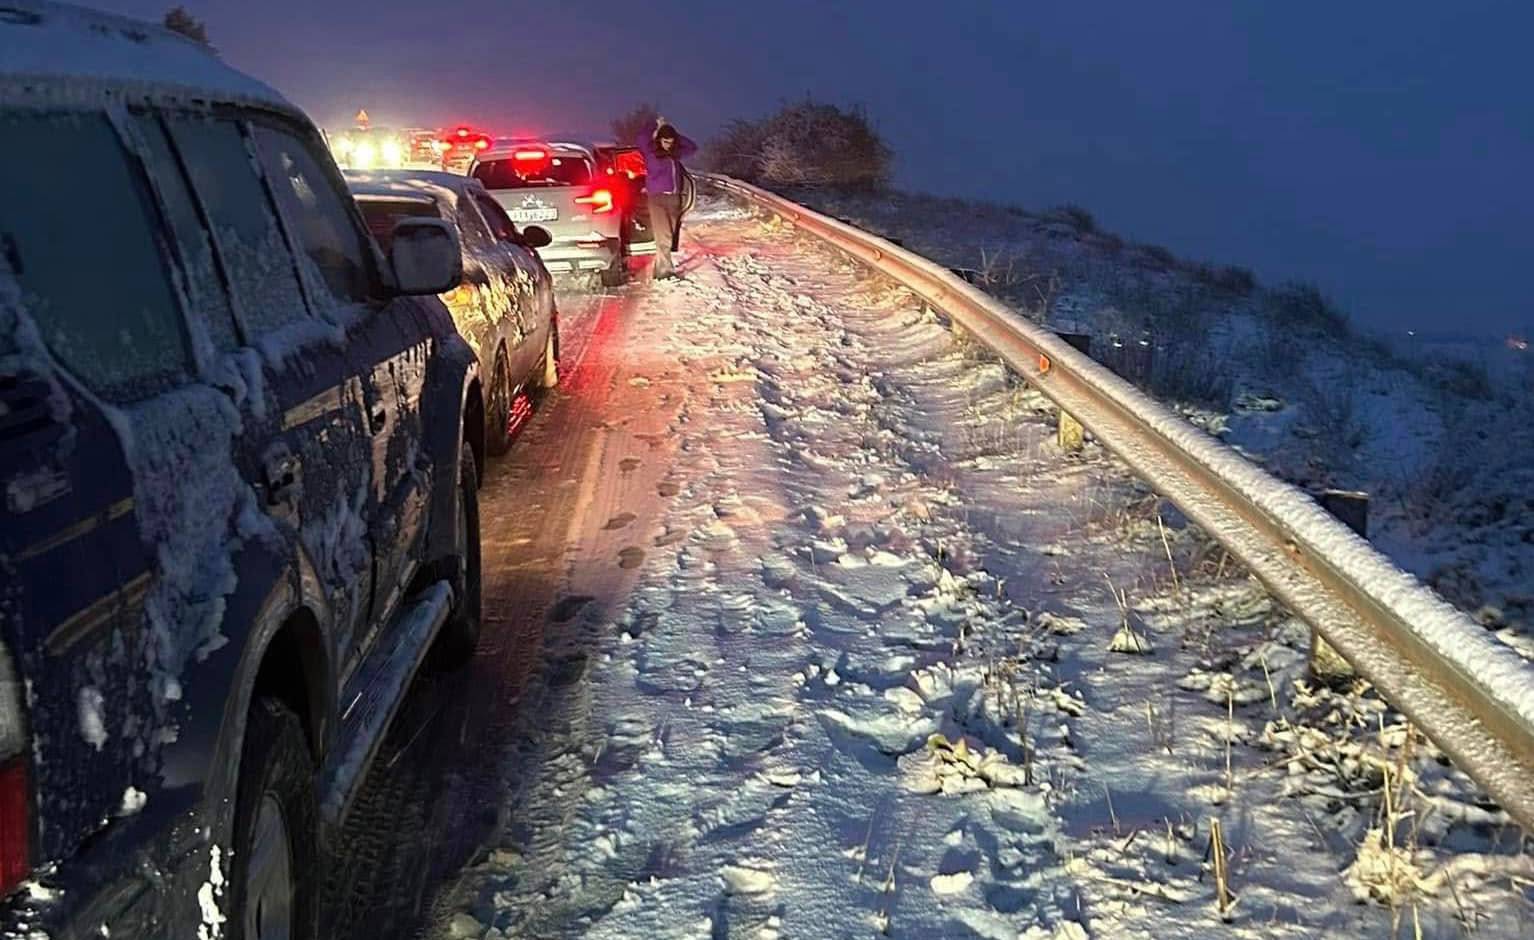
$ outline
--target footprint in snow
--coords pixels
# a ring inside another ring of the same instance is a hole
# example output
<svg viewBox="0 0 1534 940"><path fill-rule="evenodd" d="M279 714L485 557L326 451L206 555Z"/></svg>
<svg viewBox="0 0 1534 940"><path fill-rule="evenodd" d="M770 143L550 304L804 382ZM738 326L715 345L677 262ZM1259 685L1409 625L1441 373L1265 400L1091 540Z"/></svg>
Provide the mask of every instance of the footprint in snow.
<svg viewBox="0 0 1534 940"><path fill-rule="evenodd" d="M625 457L619 462L620 470L626 473L635 470L641 465L642 461L637 457Z"/></svg>
<svg viewBox="0 0 1534 940"><path fill-rule="evenodd" d="M653 538L655 547L663 547L674 544L683 540L689 535L688 531L683 529L671 529Z"/></svg>
<svg viewBox="0 0 1534 940"><path fill-rule="evenodd" d="M577 594L563 597L553 605L549 613L549 619L556 623L565 623L575 618L585 606L593 600L593 596Z"/></svg>
<svg viewBox="0 0 1534 940"><path fill-rule="evenodd" d="M631 512L622 512L610 518L608 522L604 525L604 530L615 530L623 528L631 524L636 518L635 514Z"/></svg>
<svg viewBox="0 0 1534 940"><path fill-rule="evenodd" d="M676 483L672 481L661 481L657 487L657 494L664 498L669 498L677 495L680 491L680 486Z"/></svg>
<svg viewBox="0 0 1534 940"><path fill-rule="evenodd" d="M629 546L619 551L619 567L626 570L636 568L644 561L645 555L644 550L636 546Z"/></svg>

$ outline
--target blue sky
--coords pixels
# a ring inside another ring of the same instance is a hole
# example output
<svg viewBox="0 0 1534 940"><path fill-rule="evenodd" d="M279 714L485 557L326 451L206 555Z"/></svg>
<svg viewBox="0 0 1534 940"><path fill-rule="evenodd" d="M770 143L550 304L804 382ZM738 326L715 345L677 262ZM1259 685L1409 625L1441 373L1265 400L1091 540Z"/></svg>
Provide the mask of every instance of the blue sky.
<svg viewBox="0 0 1534 940"><path fill-rule="evenodd" d="M188 0L228 61L276 86L322 122L342 120L363 105L380 121L439 125L467 119L504 131L606 126L611 115L640 100L653 99L683 129L703 138L732 118L757 115L802 95L866 107L897 152L897 182L907 188L1044 207L1071 201L1090 209L1104 227L1196 258L1248 265L1267 281L1300 278L1318 283L1361 323L1394 332L1408 328L1502 333L1534 324L1534 306L1519 276L1534 256L1534 74L1526 46L1534 28L1534 4L1523 2L1267 2L1256 0L949 3L654 0L650 3L342 0ZM97 5L155 19L170 3L118 0Z"/></svg>

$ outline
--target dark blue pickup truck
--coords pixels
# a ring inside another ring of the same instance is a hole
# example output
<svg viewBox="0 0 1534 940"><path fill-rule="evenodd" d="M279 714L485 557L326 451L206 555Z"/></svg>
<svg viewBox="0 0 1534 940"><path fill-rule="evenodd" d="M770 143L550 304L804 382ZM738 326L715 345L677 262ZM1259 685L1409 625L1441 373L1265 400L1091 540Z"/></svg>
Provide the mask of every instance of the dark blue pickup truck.
<svg viewBox="0 0 1534 940"><path fill-rule="evenodd" d="M475 358L437 297L462 279L458 234L440 219L403 219L383 257L313 124L273 91L224 66L208 48L146 24L30 0L0 1L0 406L0 936L313 938L319 863L411 679L433 648L445 663L472 652L479 628L478 475L486 427Z"/></svg>

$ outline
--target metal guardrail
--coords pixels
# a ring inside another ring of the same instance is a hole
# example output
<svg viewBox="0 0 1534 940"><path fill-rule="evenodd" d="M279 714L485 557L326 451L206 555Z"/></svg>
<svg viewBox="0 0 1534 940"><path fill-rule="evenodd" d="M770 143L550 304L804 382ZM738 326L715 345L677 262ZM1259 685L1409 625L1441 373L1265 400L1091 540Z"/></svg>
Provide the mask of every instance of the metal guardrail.
<svg viewBox="0 0 1534 940"><path fill-rule="evenodd" d="M1301 617L1527 829L1534 830L1534 666L1486 636L1487 632L1327 513L1305 492L1268 474L1101 365L940 266L896 245L761 189L727 177L699 175L713 189L773 213L902 284L1002 358L1017 373L1085 427L1159 493L1169 499L1248 568L1274 596Z"/></svg>

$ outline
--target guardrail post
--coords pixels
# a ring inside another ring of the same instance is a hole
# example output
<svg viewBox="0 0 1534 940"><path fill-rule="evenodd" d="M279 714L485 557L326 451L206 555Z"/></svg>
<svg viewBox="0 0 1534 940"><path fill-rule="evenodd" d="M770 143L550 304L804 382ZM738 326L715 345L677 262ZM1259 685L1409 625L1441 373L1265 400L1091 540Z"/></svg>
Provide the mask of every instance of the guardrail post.
<svg viewBox="0 0 1534 940"><path fill-rule="evenodd" d="M1363 492L1327 489L1315 497L1322 507L1362 537L1367 538L1369 495ZM1346 684L1357 677L1350 664L1312 628L1311 636L1310 671L1314 678L1328 685Z"/></svg>
<svg viewBox="0 0 1534 940"><path fill-rule="evenodd" d="M1061 449L1068 453L1078 452L1083 448L1085 431L1083 426L1072 416L1061 409L1058 417L1057 442ZM1056 335L1074 348L1086 355L1090 355L1091 335L1076 333L1057 333Z"/></svg>

